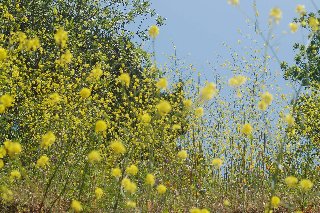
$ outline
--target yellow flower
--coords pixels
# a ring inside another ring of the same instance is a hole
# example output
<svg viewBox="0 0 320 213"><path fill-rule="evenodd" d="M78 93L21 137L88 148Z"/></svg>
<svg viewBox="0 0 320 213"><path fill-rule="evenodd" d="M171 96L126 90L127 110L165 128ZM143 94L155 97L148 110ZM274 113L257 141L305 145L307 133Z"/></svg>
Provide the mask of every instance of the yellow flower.
<svg viewBox="0 0 320 213"><path fill-rule="evenodd" d="M50 131L48 132L44 135L42 136L42 140L40 145L42 149L43 148L47 148L49 147L55 142L56 138L53 132Z"/></svg>
<svg viewBox="0 0 320 213"><path fill-rule="evenodd" d="M0 97L0 104L1 102L4 106L5 107L7 108L13 106L14 98L11 96L7 94L3 95Z"/></svg>
<svg viewBox="0 0 320 213"><path fill-rule="evenodd" d="M192 105L192 100L188 99L186 100L184 100L183 103L186 108L190 108Z"/></svg>
<svg viewBox="0 0 320 213"><path fill-rule="evenodd" d="M4 158L6 156L7 152L5 148L6 147L0 146L0 159Z"/></svg>
<svg viewBox="0 0 320 213"><path fill-rule="evenodd" d="M182 127L178 124L174 124L172 127L173 130L180 130L181 128Z"/></svg>
<svg viewBox="0 0 320 213"><path fill-rule="evenodd" d="M228 207L229 206L231 205L230 201L228 199L224 199L223 201L223 205Z"/></svg>
<svg viewBox="0 0 320 213"><path fill-rule="evenodd" d="M113 168L111 171L112 176L116 177L118 177L116 178L121 177L122 173L120 169L118 168Z"/></svg>
<svg viewBox="0 0 320 213"><path fill-rule="evenodd" d="M59 28L55 34L54 37L56 44L61 45L62 48L66 47L66 43L68 39L68 33L66 31L65 32L63 28Z"/></svg>
<svg viewBox="0 0 320 213"><path fill-rule="evenodd" d="M148 185L153 186L155 183L155 179L154 175L150 174L147 174L145 179L145 183Z"/></svg>
<svg viewBox="0 0 320 213"><path fill-rule="evenodd" d="M12 170L10 174L10 178L12 181L15 180L22 178L21 177L21 175L19 171L18 170L14 170L13 171Z"/></svg>
<svg viewBox="0 0 320 213"><path fill-rule="evenodd" d="M268 104L264 102L266 101L259 101L258 104L258 108L263 111L265 111L267 109L268 105Z"/></svg>
<svg viewBox="0 0 320 213"><path fill-rule="evenodd" d="M261 97L262 101L263 101L268 105L270 105L273 100L273 97L271 93L267 92L266 92L262 94Z"/></svg>
<svg viewBox="0 0 320 213"><path fill-rule="evenodd" d="M40 49L40 42L38 38L36 37L28 40L27 39L26 46L26 50L29 51L34 51L38 49L39 47Z"/></svg>
<svg viewBox="0 0 320 213"><path fill-rule="evenodd" d="M214 158L212 161L212 165L216 168L220 168L221 167L223 163L222 159L218 158Z"/></svg>
<svg viewBox="0 0 320 213"><path fill-rule="evenodd" d="M199 212L204 213L210 213L210 211L206 209L201 209L201 211Z"/></svg>
<svg viewBox="0 0 320 213"><path fill-rule="evenodd" d="M101 199L104 193L102 189L98 187L95 189L95 195L97 199Z"/></svg>
<svg viewBox="0 0 320 213"><path fill-rule="evenodd" d="M0 159L0 168L1 170L4 166L4 163L2 159Z"/></svg>
<svg viewBox="0 0 320 213"><path fill-rule="evenodd" d="M302 190L304 191L308 191L313 187L313 183L308 179L302 179L299 184Z"/></svg>
<svg viewBox="0 0 320 213"><path fill-rule="evenodd" d="M249 136L247 135L251 135L253 130L252 126L248 123L247 123L243 125L241 132L246 135Z"/></svg>
<svg viewBox="0 0 320 213"><path fill-rule="evenodd" d="M147 113L143 114L141 117L141 121L146 124L151 122L151 116Z"/></svg>
<svg viewBox="0 0 320 213"><path fill-rule="evenodd" d="M160 115L164 116L164 115L168 114L171 110L172 109L170 103L168 101L162 100L162 102L161 100L157 106L157 109Z"/></svg>
<svg viewBox="0 0 320 213"><path fill-rule="evenodd" d="M291 114L286 114L288 115L285 115L284 119L287 123L289 126L293 126L295 124L295 120Z"/></svg>
<svg viewBox="0 0 320 213"><path fill-rule="evenodd" d="M304 5L297 5L296 8L296 12L302 16L303 15L306 13L306 10Z"/></svg>
<svg viewBox="0 0 320 213"><path fill-rule="evenodd" d="M285 182L287 186L292 187L296 186L297 182L298 184L298 179L296 177L292 176L289 176L285 178Z"/></svg>
<svg viewBox="0 0 320 213"><path fill-rule="evenodd" d="M114 141L109 145L112 150L115 154L124 154L126 151L126 149L124 145L119 141Z"/></svg>
<svg viewBox="0 0 320 213"><path fill-rule="evenodd" d="M270 15L269 13L270 17L272 17L277 23L281 20L282 16L282 12L280 8L274 7L276 8L272 8L270 11Z"/></svg>
<svg viewBox="0 0 320 213"><path fill-rule="evenodd" d="M292 33L295 33L298 29L299 28L298 24L294 23L290 23L289 26Z"/></svg>
<svg viewBox="0 0 320 213"><path fill-rule="evenodd" d="M120 82L124 84L128 87L129 87L130 83L130 77L128 73L125 73L121 74L118 78Z"/></svg>
<svg viewBox="0 0 320 213"><path fill-rule="evenodd" d="M46 156L44 155L40 157L37 161L37 165L38 167L42 167L45 168L48 164L49 166L49 158Z"/></svg>
<svg viewBox="0 0 320 213"><path fill-rule="evenodd" d="M88 155L88 161L91 163L93 163L101 161L101 156L99 151L95 150L91 151Z"/></svg>
<svg viewBox="0 0 320 213"><path fill-rule="evenodd" d="M7 50L1 47L0 48L0 61L2 61L6 59L7 57Z"/></svg>
<svg viewBox="0 0 320 213"><path fill-rule="evenodd" d="M4 144L4 146L9 156L12 157L16 155L21 153L22 149L21 144L17 142L7 141L5 141Z"/></svg>
<svg viewBox="0 0 320 213"><path fill-rule="evenodd" d="M130 200L126 202L127 207L132 208L136 208L136 202L132 201L131 202Z"/></svg>
<svg viewBox="0 0 320 213"><path fill-rule="evenodd" d="M82 88L80 92L80 96L83 98L88 98L91 94L91 90L87 88Z"/></svg>
<svg viewBox="0 0 320 213"><path fill-rule="evenodd" d="M201 99L207 101L213 98L217 93L216 85L213 83L207 83L207 85L203 88L201 89L200 96Z"/></svg>
<svg viewBox="0 0 320 213"><path fill-rule="evenodd" d="M71 208L76 212L81 212L83 210L82 206L80 202L76 200L72 200L71 204Z"/></svg>
<svg viewBox="0 0 320 213"><path fill-rule="evenodd" d="M95 125L95 131L98 132L102 132L106 130L107 128L107 123L106 122L102 120L98 120Z"/></svg>
<svg viewBox="0 0 320 213"><path fill-rule="evenodd" d="M161 184L157 186L157 192L160 194L164 194L165 193L167 189L166 186L165 186L162 184Z"/></svg>
<svg viewBox="0 0 320 213"><path fill-rule="evenodd" d="M130 166L126 168L126 173L133 175L136 175L138 172L138 167L133 164L131 165Z"/></svg>
<svg viewBox="0 0 320 213"><path fill-rule="evenodd" d="M200 117L202 117L204 113L204 109L201 107L199 107L195 109L195 116L199 118Z"/></svg>
<svg viewBox="0 0 320 213"><path fill-rule="evenodd" d="M99 80L103 74L103 72L99 67L98 65L96 68L95 66L94 70L93 68L89 75L89 79L94 79Z"/></svg>
<svg viewBox="0 0 320 213"><path fill-rule="evenodd" d="M309 20L309 25L312 29L314 31L318 31L319 27L319 20L318 19L314 17L310 17Z"/></svg>
<svg viewBox="0 0 320 213"><path fill-rule="evenodd" d="M124 189L129 192L133 194L134 193L135 193L137 189L137 185L134 183L129 180L131 179L125 178L124 178L121 183Z"/></svg>
<svg viewBox="0 0 320 213"><path fill-rule="evenodd" d="M273 196L271 199L271 206L274 208L278 208L280 206L280 202L281 202L280 198L276 196Z"/></svg>
<svg viewBox="0 0 320 213"><path fill-rule="evenodd" d="M228 4L233 5L234 6L239 5L239 0L228 0Z"/></svg>
<svg viewBox="0 0 320 213"><path fill-rule="evenodd" d="M55 104L60 102L61 100L61 98L59 94L57 93L53 93L49 95L49 103L51 104Z"/></svg>
<svg viewBox="0 0 320 213"><path fill-rule="evenodd" d="M0 113L4 113L5 111L5 106L2 104L0 104Z"/></svg>
<svg viewBox="0 0 320 213"><path fill-rule="evenodd" d="M168 83L166 78L160 78L158 82L157 81L156 86L160 89L165 89L167 87Z"/></svg>
<svg viewBox="0 0 320 213"><path fill-rule="evenodd" d="M149 36L154 39L158 36L159 32L159 28L155 25L152 25L149 29Z"/></svg>
<svg viewBox="0 0 320 213"><path fill-rule="evenodd" d="M63 54L62 54L60 58L57 62L59 64L63 66L64 65L71 63L73 56L70 51L71 50L65 50L67 51Z"/></svg>
<svg viewBox="0 0 320 213"><path fill-rule="evenodd" d="M234 87L238 87L242 85L246 82L247 78L245 76L239 75L237 76L235 76L229 79L229 86Z"/></svg>
<svg viewBox="0 0 320 213"><path fill-rule="evenodd" d="M183 160L185 160L188 156L188 154L186 150L183 150L179 151L177 155L178 157L179 158Z"/></svg>

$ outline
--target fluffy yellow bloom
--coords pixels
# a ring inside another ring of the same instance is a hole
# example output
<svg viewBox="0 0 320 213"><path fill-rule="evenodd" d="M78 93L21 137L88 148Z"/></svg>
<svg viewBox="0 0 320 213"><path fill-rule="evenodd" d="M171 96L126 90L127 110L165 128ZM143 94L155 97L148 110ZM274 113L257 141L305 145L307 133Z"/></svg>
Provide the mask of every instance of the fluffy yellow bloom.
<svg viewBox="0 0 320 213"><path fill-rule="evenodd" d="M259 101L258 104L258 108L263 111L265 111L267 109L268 105L268 104L263 101Z"/></svg>
<svg viewBox="0 0 320 213"><path fill-rule="evenodd" d="M141 117L141 121L146 124L151 122L151 116L147 113L143 114Z"/></svg>
<svg viewBox="0 0 320 213"><path fill-rule="evenodd" d="M126 168L126 173L133 175L136 175L138 172L138 167L135 165L133 164L129 166Z"/></svg>
<svg viewBox="0 0 320 213"><path fill-rule="evenodd" d="M204 109L201 107L199 107L195 109L195 116L199 118L200 117L202 117L204 113Z"/></svg>
<svg viewBox="0 0 320 213"><path fill-rule="evenodd" d="M303 5L297 5L296 8L296 12L301 15L304 15L306 12L305 6Z"/></svg>
<svg viewBox="0 0 320 213"><path fill-rule="evenodd" d="M157 192L160 194L164 194L165 193L167 189L166 186L165 186L162 184L161 184L157 186Z"/></svg>
<svg viewBox="0 0 320 213"><path fill-rule="evenodd" d="M87 88L82 88L79 93L82 98L88 98L91 94L91 90Z"/></svg>
<svg viewBox="0 0 320 213"><path fill-rule="evenodd" d="M83 210L82 206L80 202L76 200L72 200L71 205L71 209L75 211L76 212L81 212Z"/></svg>
<svg viewBox="0 0 320 213"><path fill-rule="evenodd" d="M271 93L267 92L266 92L262 94L261 97L262 101L263 101L268 105L270 105L273 100L273 97Z"/></svg>
<svg viewBox="0 0 320 213"><path fill-rule="evenodd" d="M66 43L68 39L68 34L63 28L59 28L55 34L54 37L56 44L60 45L62 48L66 47Z"/></svg>
<svg viewBox="0 0 320 213"><path fill-rule="evenodd" d="M182 127L178 124L174 124L172 127L173 130L180 130L181 128Z"/></svg>
<svg viewBox="0 0 320 213"><path fill-rule="evenodd" d="M37 161L37 165L38 167L42 167L45 168L48 164L49 166L49 158L45 155L41 156Z"/></svg>
<svg viewBox="0 0 320 213"><path fill-rule="evenodd" d="M246 135L249 136L247 135L251 135L253 130L252 126L248 123L247 123L243 125L241 132Z"/></svg>
<svg viewBox="0 0 320 213"><path fill-rule="evenodd" d="M210 213L210 211L206 209L201 209L201 213Z"/></svg>
<svg viewBox="0 0 320 213"><path fill-rule="evenodd" d="M1 47L0 48L0 61L2 61L6 59L7 57L7 50Z"/></svg>
<svg viewBox="0 0 320 213"><path fill-rule="evenodd" d="M113 141L109 146L115 154L124 154L126 151L126 149L124 145L119 141Z"/></svg>
<svg viewBox="0 0 320 213"><path fill-rule="evenodd" d="M5 94L1 96L0 99L0 103L4 105L4 107L8 108L9 107L13 106L14 98L11 96L7 94Z"/></svg>
<svg viewBox="0 0 320 213"><path fill-rule="evenodd" d="M1 146L0 147L0 159L4 158L6 156L7 152L5 147Z"/></svg>
<svg viewBox="0 0 320 213"><path fill-rule="evenodd" d="M26 50L29 51L36 51L39 47L40 49L40 40L36 37L31 39L30 39L26 41Z"/></svg>
<svg viewBox="0 0 320 213"><path fill-rule="evenodd" d="M118 168L113 168L111 171L111 175L118 178L119 177L121 177L122 173L120 169Z"/></svg>
<svg viewBox="0 0 320 213"><path fill-rule="evenodd" d="M289 27L292 33L294 33L298 30L299 26L297 23L291 23L290 22Z"/></svg>
<svg viewBox="0 0 320 213"><path fill-rule="evenodd" d="M239 75L237 76L235 76L229 79L229 83L228 81L229 86L234 87L238 87L242 85L246 82L247 78L245 76Z"/></svg>
<svg viewBox="0 0 320 213"><path fill-rule="evenodd" d="M52 131L47 132L45 135L42 136L42 140L40 145L42 149L43 148L47 148L49 147L55 142L56 138L56 137Z"/></svg>
<svg viewBox="0 0 320 213"><path fill-rule="evenodd" d="M0 168L1 170L4 166L4 163L2 159L0 159Z"/></svg>
<svg viewBox="0 0 320 213"><path fill-rule="evenodd" d="M5 111L5 106L2 104L0 104L0 113L4 113Z"/></svg>
<svg viewBox="0 0 320 213"><path fill-rule="evenodd" d="M235 6L240 4L238 3L241 1L237 0L228 0L228 4Z"/></svg>
<svg viewBox="0 0 320 213"><path fill-rule="evenodd" d="M183 150L179 151L177 155L178 157L179 158L183 160L185 160L188 156L188 154L186 150Z"/></svg>
<svg viewBox="0 0 320 213"><path fill-rule="evenodd" d="M201 99L206 101L212 99L217 93L216 85L213 83L207 83L207 85L203 88L201 89L200 93L200 97Z"/></svg>
<svg viewBox="0 0 320 213"><path fill-rule="evenodd" d="M88 155L88 161L91 163L93 163L101 161L101 159L102 159L99 151L95 150L91 151Z"/></svg>
<svg viewBox="0 0 320 213"><path fill-rule="evenodd" d="M223 162L223 160L219 158L214 158L212 161L212 165L216 168L220 168L222 166Z"/></svg>
<svg viewBox="0 0 320 213"><path fill-rule="evenodd" d="M102 120L98 120L95 125L95 131L98 132L102 132L106 130L107 128L107 123L106 122Z"/></svg>
<svg viewBox="0 0 320 213"><path fill-rule="evenodd" d="M145 179L145 183L148 185L153 186L155 183L155 179L154 175L150 174L147 174Z"/></svg>
<svg viewBox="0 0 320 213"><path fill-rule="evenodd" d="M63 66L64 65L71 63L73 56L70 51L71 50L66 50L66 52L62 54L60 58L57 62L59 64Z"/></svg>
<svg viewBox="0 0 320 213"><path fill-rule="evenodd" d="M281 20L282 16L282 12L280 8L274 7L276 8L272 8L270 11L270 14L269 14L271 18L273 18L277 23Z"/></svg>
<svg viewBox="0 0 320 213"><path fill-rule="evenodd" d="M295 120L291 114L286 114L288 115L285 115L284 119L287 123L289 126L293 126L295 124Z"/></svg>
<svg viewBox="0 0 320 213"><path fill-rule="evenodd" d="M166 78L160 78L158 82L157 81L156 86L160 89L165 89L167 87L168 83Z"/></svg>
<svg viewBox="0 0 320 213"><path fill-rule="evenodd" d="M188 211L191 213L201 213L201 209L197 208L193 208Z"/></svg>
<svg viewBox="0 0 320 213"><path fill-rule="evenodd" d="M10 179L13 180L17 180L21 178L21 173L17 170L12 170L10 174Z"/></svg>
<svg viewBox="0 0 320 213"><path fill-rule="evenodd" d="M136 202L130 200L126 202L127 207L132 208L136 208Z"/></svg>
<svg viewBox="0 0 320 213"><path fill-rule="evenodd" d="M299 180L295 177L293 176L289 176L285 178L285 182L288 187L293 187L297 185L298 181Z"/></svg>
<svg viewBox="0 0 320 213"><path fill-rule="evenodd" d="M149 29L148 33L149 31L149 36L154 39L158 36L159 32L159 28L155 25L152 25Z"/></svg>
<svg viewBox="0 0 320 213"><path fill-rule="evenodd" d="M93 69L92 70L89 75L89 79L92 79L99 80L103 74L103 72L98 66Z"/></svg>
<svg viewBox="0 0 320 213"><path fill-rule="evenodd" d="M184 100L183 103L186 108L190 108L192 105L192 100L188 99L186 100Z"/></svg>
<svg viewBox="0 0 320 213"><path fill-rule="evenodd" d="M314 17L310 17L308 21L309 21L309 25L313 31L318 31L319 27L319 20L318 19Z"/></svg>
<svg viewBox="0 0 320 213"><path fill-rule="evenodd" d="M9 156L12 157L21 153L22 149L21 144L17 142L7 141L5 141L4 144L4 146Z"/></svg>
<svg viewBox="0 0 320 213"><path fill-rule="evenodd" d="M137 189L137 185L135 183L131 182L131 180L127 178L124 178L121 183L123 187L126 191L131 193L131 194L135 193Z"/></svg>
<svg viewBox="0 0 320 213"><path fill-rule="evenodd" d="M129 87L130 83L130 77L128 73L122 73L118 78L120 82L128 87Z"/></svg>
<svg viewBox="0 0 320 213"><path fill-rule="evenodd" d="M96 199L101 199L104 193L102 189L102 188L97 187L95 190L95 195Z"/></svg>
<svg viewBox="0 0 320 213"><path fill-rule="evenodd" d="M304 191L308 191L313 187L313 183L308 179L302 179L299 184L301 189Z"/></svg>
<svg viewBox="0 0 320 213"><path fill-rule="evenodd" d="M276 196L274 196L272 197L270 203L271 201L271 206L274 208L278 208L280 206L280 202L281 202L280 198Z"/></svg>
<svg viewBox="0 0 320 213"><path fill-rule="evenodd" d="M157 109L160 115L165 116L163 115L167 115L170 112L172 108L169 102L168 101L162 100L162 102L161 100L157 106Z"/></svg>
<svg viewBox="0 0 320 213"><path fill-rule="evenodd" d="M54 104L56 104L60 102L61 100L61 98L59 94L57 93L53 93L49 95L49 103L53 105Z"/></svg>

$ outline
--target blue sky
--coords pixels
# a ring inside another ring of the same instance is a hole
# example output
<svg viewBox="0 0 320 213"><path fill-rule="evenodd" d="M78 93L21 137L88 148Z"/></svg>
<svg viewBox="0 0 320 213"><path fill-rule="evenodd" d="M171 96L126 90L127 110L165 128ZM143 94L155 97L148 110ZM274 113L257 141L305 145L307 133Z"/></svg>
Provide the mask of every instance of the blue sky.
<svg viewBox="0 0 320 213"><path fill-rule="evenodd" d="M214 62L216 57L219 55L228 59L229 53L222 45L224 41L232 46L236 46L237 40L241 38L237 31L240 29L243 32L254 36L254 31L248 27L245 21L246 18L240 10L227 4L227 0L200 0L196 1L186 0L151 0L152 8L156 9L157 13L167 18L166 25L161 27L159 36L156 41L157 60L163 63L166 59L164 55L173 53L173 43L177 48L178 58L185 58L187 63L193 63L202 73L206 74L208 68L206 65L207 61ZM260 15L259 23L262 27L266 27L270 9L273 7L280 7L283 13L283 17L280 23L275 29L276 41L280 48L278 54L280 60L292 61L294 54L292 51L292 45L296 42L301 42L305 43L307 34L300 31L294 34L290 34L288 25L296 15L295 8L297 4L302 4L306 6L307 11L316 11L310 0L257 0L257 5ZM240 0L240 6L241 10L252 17L254 16L252 5L253 0ZM280 70L278 65L276 64L270 68ZM205 76L210 80L210 75ZM267 33L265 28L264 34ZM287 31L287 33L282 32Z"/></svg>

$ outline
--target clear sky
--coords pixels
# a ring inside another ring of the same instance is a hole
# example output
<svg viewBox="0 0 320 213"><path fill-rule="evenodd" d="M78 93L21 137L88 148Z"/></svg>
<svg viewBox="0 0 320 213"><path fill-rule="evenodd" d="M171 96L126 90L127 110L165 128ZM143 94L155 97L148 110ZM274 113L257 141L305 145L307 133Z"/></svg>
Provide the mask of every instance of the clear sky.
<svg viewBox="0 0 320 213"><path fill-rule="evenodd" d="M227 4L227 0L151 0L152 8L156 9L157 13L167 18L166 25L161 27L159 36L156 41L157 60L161 62L165 59L164 54L173 54L173 43L177 48L178 57L186 58L187 63L195 64L198 69L205 74L207 68L206 61L214 62L217 56L228 57L229 53L222 45L223 42L236 46L237 40L242 37L236 32L240 29L242 32L254 35L254 30L248 27L245 21L246 19L243 13L247 14L254 18L254 14L252 6L253 0L240 0L240 10ZM301 42L305 43L307 34L300 31L294 34L290 33L288 25L294 17L297 17L295 10L296 5L301 4L305 5L307 11L315 11L315 7L312 4L311 0L257 0L257 5L260 15L259 21L261 26L265 27L264 34L267 33L266 27L270 9L273 7L280 7L283 13L283 17L279 25L276 26L275 35L277 36L276 43L280 47L278 55L281 60L292 61L294 54L292 51L292 45L296 42ZM271 68L280 70L278 64Z"/></svg>

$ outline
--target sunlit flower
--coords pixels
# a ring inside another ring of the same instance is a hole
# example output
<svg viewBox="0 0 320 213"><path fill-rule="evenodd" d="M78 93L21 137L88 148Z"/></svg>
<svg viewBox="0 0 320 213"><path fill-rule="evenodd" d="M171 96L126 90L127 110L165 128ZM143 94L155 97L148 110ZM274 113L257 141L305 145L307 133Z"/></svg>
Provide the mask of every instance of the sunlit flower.
<svg viewBox="0 0 320 213"><path fill-rule="evenodd" d="M91 94L91 90L87 88L82 88L79 93L82 98L88 98Z"/></svg>
<svg viewBox="0 0 320 213"><path fill-rule="evenodd" d="M118 178L121 177L122 173L120 169L118 168L113 168L111 171L111 175Z"/></svg>
<svg viewBox="0 0 320 213"><path fill-rule="evenodd" d="M133 175L136 175L138 172L138 167L135 165L133 164L129 166L126 168L126 173Z"/></svg>
<svg viewBox="0 0 320 213"><path fill-rule="evenodd" d="M109 146L115 154L124 154L126 151L126 149L124 145L119 141L113 141Z"/></svg>
<svg viewBox="0 0 320 213"><path fill-rule="evenodd" d="M101 132L106 131L107 127L108 127L106 122L102 120L98 120L95 125L95 131L97 132Z"/></svg>
<svg viewBox="0 0 320 213"><path fill-rule="evenodd" d="M47 148L51 146L53 146L51 145L55 142L56 138L56 137L52 131L47 132L46 134L42 135L42 139L40 144L41 148Z"/></svg>
<svg viewBox="0 0 320 213"><path fill-rule="evenodd" d="M101 161L102 158L99 151L95 150L91 151L88 155L88 161L91 163L93 163Z"/></svg>
<svg viewBox="0 0 320 213"><path fill-rule="evenodd" d="M145 179L145 183L148 185L153 186L155 183L155 179L154 175L150 174L147 174Z"/></svg>
<svg viewBox="0 0 320 213"><path fill-rule="evenodd" d="M7 94L3 95L0 97L0 103L4 105L3 106L7 108L13 106L14 98L11 96Z"/></svg>
<svg viewBox="0 0 320 213"><path fill-rule="evenodd" d="M229 79L229 86L234 87L238 87L242 85L246 82L247 78L245 76L239 75L237 76L235 76Z"/></svg>
<svg viewBox="0 0 320 213"><path fill-rule="evenodd" d="M204 109L201 107L199 107L195 109L195 116L198 117L202 117L204 114Z"/></svg>
<svg viewBox="0 0 320 213"><path fill-rule="evenodd" d="M212 165L216 168L220 168L221 167L223 163L222 159L218 158L214 158L212 161Z"/></svg>
<svg viewBox="0 0 320 213"><path fill-rule="evenodd" d="M304 191L308 191L313 187L313 183L308 179L302 179L299 184L301 189Z"/></svg>
<svg viewBox="0 0 320 213"><path fill-rule="evenodd" d="M127 207L132 208L136 208L136 202L130 200L126 202Z"/></svg>
<svg viewBox="0 0 320 213"><path fill-rule="evenodd" d="M95 195L96 199L101 199L104 193L102 189L102 188L97 187L95 190Z"/></svg>
<svg viewBox="0 0 320 213"><path fill-rule="evenodd" d="M2 61L7 58L7 50L1 47L0 48L0 61Z"/></svg>
<svg viewBox="0 0 320 213"><path fill-rule="evenodd" d="M203 88L201 89L200 93L200 97L201 99L206 101L212 99L217 93L216 85L213 83L207 83L207 85Z"/></svg>
<svg viewBox="0 0 320 213"><path fill-rule="evenodd" d="M4 104L0 104L0 114L5 112L5 108Z"/></svg>
<svg viewBox="0 0 320 213"><path fill-rule="evenodd" d="M154 39L158 36L159 32L159 28L155 25L152 25L149 29L148 33L149 31L149 36Z"/></svg>
<svg viewBox="0 0 320 213"><path fill-rule="evenodd" d="M119 81L125 85L127 86L125 87L129 87L130 83L130 77L128 73L123 73L118 77Z"/></svg>
<svg viewBox="0 0 320 213"><path fill-rule="evenodd" d="M9 156L12 157L21 153L22 149L22 147L20 143L16 142L9 141L5 141L4 144L4 146Z"/></svg>
<svg viewBox="0 0 320 213"><path fill-rule="evenodd" d="M185 160L188 156L188 154L186 150L183 150L179 151L177 155L178 157L179 158L183 160Z"/></svg>
<svg viewBox="0 0 320 213"><path fill-rule="evenodd" d="M278 208L280 205L281 201L279 197L275 196L272 197L270 203L271 201L271 206L274 208Z"/></svg>
<svg viewBox="0 0 320 213"><path fill-rule="evenodd" d="M298 30L299 26L297 23L291 23L290 22L289 27L292 33L294 33Z"/></svg>
<svg viewBox="0 0 320 213"><path fill-rule="evenodd" d="M168 83L166 78L160 78L158 82L157 81L156 86L160 89L165 89L167 87Z"/></svg>
<svg viewBox="0 0 320 213"><path fill-rule="evenodd" d="M277 23L281 20L282 16L282 12L280 8L274 7L276 8L272 8L270 11L270 15L269 13L270 17L272 17Z"/></svg>
<svg viewBox="0 0 320 213"><path fill-rule="evenodd" d="M264 102L266 101L259 101L258 104L258 108L263 111L265 111L267 109L268 105L268 104Z"/></svg>
<svg viewBox="0 0 320 213"><path fill-rule="evenodd" d="M296 12L302 16L303 15L306 13L306 10L304 5L297 5L296 8Z"/></svg>
<svg viewBox="0 0 320 213"><path fill-rule="evenodd" d="M49 158L45 155L41 156L37 161L37 166L40 167L44 168L49 165Z"/></svg>
<svg viewBox="0 0 320 213"><path fill-rule="evenodd" d="M162 184L161 184L157 186L157 192L160 194L164 194L165 193L167 189L166 186L165 186Z"/></svg>
<svg viewBox="0 0 320 213"><path fill-rule="evenodd" d="M10 180L13 180L11 181L16 180L17 180L21 178L21 173L17 170L12 170L10 174Z"/></svg>
<svg viewBox="0 0 320 213"><path fill-rule="evenodd" d="M246 135L249 136L247 135L251 135L253 130L252 126L248 123L247 123L243 125L241 132Z"/></svg>
<svg viewBox="0 0 320 213"><path fill-rule="evenodd" d="M273 97L271 93L267 92L266 92L262 94L261 97L262 101L263 101L268 105L270 105L273 100Z"/></svg>
<svg viewBox="0 0 320 213"><path fill-rule="evenodd" d="M186 100L184 100L183 103L186 108L190 108L192 105L192 100L188 99Z"/></svg>
<svg viewBox="0 0 320 213"><path fill-rule="evenodd" d="M224 199L223 201L223 205L227 207L231 205L230 201L228 199Z"/></svg>
<svg viewBox="0 0 320 213"><path fill-rule="evenodd" d="M161 100L157 106L157 111L158 109L159 114L163 116L167 114L171 111L172 108L169 102L164 100Z"/></svg>
<svg viewBox="0 0 320 213"><path fill-rule="evenodd" d="M4 163L2 159L0 159L0 168L1 170L4 166Z"/></svg>
<svg viewBox="0 0 320 213"><path fill-rule="evenodd" d="M296 177L292 176L289 176L285 178L285 182L287 186L292 187L296 186L298 182L298 179Z"/></svg>
<svg viewBox="0 0 320 213"><path fill-rule="evenodd" d="M55 34L54 37L56 44L61 45L62 48L66 47L66 43L68 39L68 33L66 31L65 32L63 28L59 28Z"/></svg>
<svg viewBox="0 0 320 213"><path fill-rule="evenodd" d="M284 119L287 123L289 126L293 126L295 124L295 120L293 116L290 114L286 114L288 115L285 115Z"/></svg>
<svg viewBox="0 0 320 213"><path fill-rule="evenodd" d="M310 17L309 20L309 25L313 31L318 31L319 27L319 20L318 19L314 17Z"/></svg>
<svg viewBox="0 0 320 213"><path fill-rule="evenodd" d="M143 114L141 117L141 121L146 124L151 122L151 116L147 113Z"/></svg>
<svg viewBox="0 0 320 213"><path fill-rule="evenodd" d="M5 147L1 146L0 147L0 159L4 158L6 156L7 152Z"/></svg>
<svg viewBox="0 0 320 213"><path fill-rule="evenodd" d="M81 212L83 210L82 206L80 202L76 200L72 200L71 204L71 208L76 212Z"/></svg>

